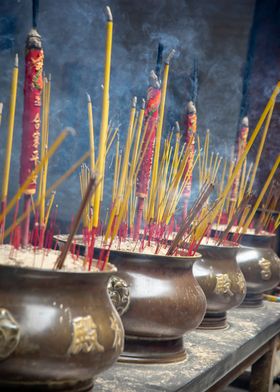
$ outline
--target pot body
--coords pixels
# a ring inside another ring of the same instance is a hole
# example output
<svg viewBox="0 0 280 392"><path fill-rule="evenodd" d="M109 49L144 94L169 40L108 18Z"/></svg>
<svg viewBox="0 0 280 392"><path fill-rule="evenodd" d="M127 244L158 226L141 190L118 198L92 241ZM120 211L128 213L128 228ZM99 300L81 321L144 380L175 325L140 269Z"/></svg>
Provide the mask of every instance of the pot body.
<svg viewBox="0 0 280 392"><path fill-rule="evenodd" d="M184 359L185 355L182 339L183 334L197 327L203 318L206 308L206 300L202 290L193 275L192 268L194 261L201 257L173 257L114 251L110 252L110 262L117 266L119 275L128 283L130 291L130 304L128 310L122 317L126 340L124 356L128 361L145 362L171 362Z"/></svg>
<svg viewBox="0 0 280 392"><path fill-rule="evenodd" d="M220 327L222 328L226 326L225 316L227 311L241 304L246 294L246 283L240 268L237 263L236 259L238 248L234 247L223 247L202 245L199 250L204 258L194 263L194 275L203 290L207 300L207 309L206 313L205 326L207 326L207 319L209 319L209 328L216 328Z"/></svg>
<svg viewBox="0 0 280 392"><path fill-rule="evenodd" d="M264 248L241 247L238 252L237 257L237 262L243 273L247 284L247 293L242 305L245 306L262 306L262 295L264 292L272 289L278 285L280 280L280 260L276 254L272 249Z"/></svg>
<svg viewBox="0 0 280 392"><path fill-rule="evenodd" d="M0 319L0 387L4 385L6 389L20 385L21 390L52 390L78 391L87 390L92 384L93 377L113 364L117 359L123 348L124 333L121 321L107 293L107 284L112 273L74 273L5 266L0 266L0 296L1 300Z"/></svg>
<svg viewBox="0 0 280 392"><path fill-rule="evenodd" d="M117 252L111 251L110 261L116 265L118 269L118 274L123 277L130 287L130 304L129 308L122 318L126 334L137 336L161 338L174 338L182 336L187 331L196 328L204 316L206 306L205 297L192 272L192 266L195 260L184 258L175 261L174 258L150 255L134 254L126 252Z"/></svg>

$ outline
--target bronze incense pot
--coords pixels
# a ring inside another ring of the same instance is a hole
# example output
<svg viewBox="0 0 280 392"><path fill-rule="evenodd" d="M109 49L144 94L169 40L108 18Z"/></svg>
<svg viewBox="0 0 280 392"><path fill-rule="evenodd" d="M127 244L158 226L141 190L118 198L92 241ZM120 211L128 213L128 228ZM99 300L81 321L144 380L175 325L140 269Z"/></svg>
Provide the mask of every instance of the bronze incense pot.
<svg viewBox="0 0 280 392"><path fill-rule="evenodd" d="M166 363L182 361L186 358L186 352L183 343L183 335L188 331L196 328L203 318L206 308L206 300L202 290L193 275L192 270L194 262L200 260L201 256L197 255L193 257L184 256L178 257L149 254L126 252L112 250L110 254L110 262L117 266L119 276L127 282L130 290L130 305L127 311L122 317L125 333L125 348L118 361L125 362L148 363Z"/></svg>
<svg viewBox="0 0 280 392"><path fill-rule="evenodd" d="M27 391L74 391L78 392L91 390L95 376L109 367L116 361L123 349L124 333L120 318L109 297L107 289L108 282L115 272L112 266L105 272L93 272L75 273L63 271L43 270L32 268L22 268L0 265L0 293L1 297L0 320L0 391L14 390Z"/></svg>
<svg viewBox="0 0 280 392"><path fill-rule="evenodd" d="M249 307L259 307L263 305L263 293L272 289L278 285L280 280L280 260L276 254L272 249L267 248L245 247L241 247L238 252L237 257L237 262L246 280L247 290L246 297L240 306Z"/></svg>
<svg viewBox="0 0 280 392"><path fill-rule="evenodd" d="M233 246L201 245L198 250L202 254L203 258L195 262L193 269L194 275L203 290L207 300L207 308L205 316L199 328L210 329L222 329L228 326L226 314L231 309L241 304L246 294L246 283L241 270L237 263L236 258L239 247Z"/></svg>
<svg viewBox="0 0 280 392"><path fill-rule="evenodd" d="M276 244L276 234L267 232L263 232L259 234L257 234L246 232L248 233L245 233L240 236L240 240L238 242L242 245L251 247L264 248L275 248ZM211 232L211 237L215 237L218 233L223 233L223 230L216 229L212 229ZM233 240L234 234L233 232L229 232L228 237L229 241Z"/></svg>

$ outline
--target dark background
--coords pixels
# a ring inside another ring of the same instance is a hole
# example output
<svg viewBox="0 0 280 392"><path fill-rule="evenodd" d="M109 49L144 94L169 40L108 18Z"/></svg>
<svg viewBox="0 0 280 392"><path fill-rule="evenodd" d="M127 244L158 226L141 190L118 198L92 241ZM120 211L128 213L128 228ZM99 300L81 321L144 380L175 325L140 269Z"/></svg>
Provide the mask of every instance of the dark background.
<svg viewBox="0 0 280 392"><path fill-rule="evenodd" d="M168 133L176 120L181 120L187 101L191 94L189 79L196 61L198 69L198 132L203 140L207 127L211 132L211 147L226 157L230 155L241 115L248 114L252 127L261 113L279 77L280 43L280 13L278 0L211 0L129 0L100 1L92 0L41 0L38 24L38 30L42 36L45 55L44 72L52 74L52 87L50 125L50 142L52 142L64 126L73 126L77 131L77 136L66 141L50 162L48 181L49 186L72 165L88 148L87 102L86 91L92 96L96 139L98 145L105 39L106 20L104 6L110 4L114 19L114 27L110 100L110 117L116 125L120 124L120 136L122 144L125 139L131 98L135 95L140 99L145 97L149 71L154 67L159 39L164 44L165 54L172 48L176 48L176 55L171 64L167 97L164 133ZM10 195L14 194L18 186L19 156L20 147L24 73L24 51L25 39L31 27L31 0L0 0L0 101L4 102L3 120L0 130L0 181L2 175L7 125L10 82L15 53L19 53L20 69L10 184ZM59 205L60 220L70 221L80 199L78 174L76 173L57 191L56 201ZM279 152L279 105L277 104L268 141L255 187L260 187ZM105 190L105 205L109 199L111 187L113 151L108 157ZM256 150L252 149L251 160Z"/></svg>

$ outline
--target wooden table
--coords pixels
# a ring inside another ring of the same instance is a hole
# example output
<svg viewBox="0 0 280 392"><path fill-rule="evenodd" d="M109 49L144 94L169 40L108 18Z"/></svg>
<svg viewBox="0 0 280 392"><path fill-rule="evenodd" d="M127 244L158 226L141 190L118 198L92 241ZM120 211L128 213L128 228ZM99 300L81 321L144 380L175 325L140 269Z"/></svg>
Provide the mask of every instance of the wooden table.
<svg viewBox="0 0 280 392"><path fill-rule="evenodd" d="M100 391L105 392L156 392L160 391L173 392L177 391L198 392L206 391L211 392L221 391L252 364L252 374L250 386L250 392L269 392L272 382L272 365L280 332L280 303L265 302L265 307L252 309L241 308L233 310L228 313L229 328L225 330L209 331L196 330L185 335L185 345L188 355L187 359L181 363L165 365L151 365L117 364L99 376L95 382L94 392Z"/></svg>

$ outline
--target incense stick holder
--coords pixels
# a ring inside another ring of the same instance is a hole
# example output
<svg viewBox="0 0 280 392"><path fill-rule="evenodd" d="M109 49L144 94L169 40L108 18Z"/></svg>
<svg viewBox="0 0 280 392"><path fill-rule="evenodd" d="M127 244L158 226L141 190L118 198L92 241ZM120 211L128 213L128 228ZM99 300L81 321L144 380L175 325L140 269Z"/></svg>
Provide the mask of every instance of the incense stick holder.
<svg viewBox="0 0 280 392"><path fill-rule="evenodd" d="M250 247L263 248L270 248L275 249L276 243L277 242L276 235L273 233L265 232L265 234L251 234L247 233L242 235L240 242L240 244L246 246Z"/></svg>
<svg viewBox="0 0 280 392"><path fill-rule="evenodd" d="M107 292L107 284L115 270L111 267L105 272L93 272L77 273L29 268L21 268L0 265L0 294L1 298L0 321L0 390L41 391L86 391L91 390L95 376L111 366L117 359L123 348L124 332L120 318L113 305Z"/></svg>
<svg viewBox="0 0 280 392"><path fill-rule="evenodd" d="M249 247L241 247L237 256L237 262L243 273L246 281L247 289L246 297L240 306L245 307L258 307L263 306L263 293L270 290L277 286L280 280L280 260L276 254L272 249Z"/></svg>
<svg viewBox="0 0 280 392"><path fill-rule="evenodd" d="M273 233L266 232L262 232L262 234L256 234L247 232L247 233L242 234L242 235L238 241L241 245L252 247L263 248L275 248L277 240L275 234ZM223 233L226 226L221 224L219 229L212 229L211 232L211 237L215 238L216 236L221 234ZM229 241L234 240L234 234L236 233L230 232L229 231L228 237Z"/></svg>
<svg viewBox="0 0 280 392"><path fill-rule="evenodd" d="M199 328L204 329L223 329L228 327L227 318L227 311L241 304L246 294L246 283L240 268L237 263L236 258L239 247L233 246L201 245L198 250L202 254L203 258L195 262L193 270L196 278L203 290L207 300L207 308L205 316Z"/></svg>
<svg viewBox="0 0 280 392"><path fill-rule="evenodd" d="M130 305L127 311L122 317L125 333L125 350L118 360L122 362L141 363L168 363L181 361L186 359L186 352L183 343L183 335L188 331L197 327L203 318L206 307L206 299L192 272L193 262L200 260L200 255L189 257L185 256L181 257L151 255L140 253L123 252L112 250L110 254L110 262L118 267L118 275L128 283L130 290Z"/></svg>

